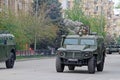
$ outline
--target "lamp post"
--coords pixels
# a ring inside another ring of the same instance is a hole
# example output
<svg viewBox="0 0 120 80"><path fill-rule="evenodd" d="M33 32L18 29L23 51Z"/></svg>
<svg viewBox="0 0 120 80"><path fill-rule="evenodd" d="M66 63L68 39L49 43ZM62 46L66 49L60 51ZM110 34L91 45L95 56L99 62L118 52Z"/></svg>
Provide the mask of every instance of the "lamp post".
<svg viewBox="0 0 120 80"><path fill-rule="evenodd" d="M35 29L35 34L34 38L35 36L34 47L34 51L36 51L37 38L37 34ZM36 17L36 21L37 22L38 10L38 0L36 0L36 15L35 13ZM36 24L38 23L36 23L34 23ZM35 25L37 26L39 25Z"/></svg>
<svg viewBox="0 0 120 80"><path fill-rule="evenodd" d="M101 21L100 25L101 27L100 26L101 31L101 35L103 35L103 3L102 1L101 8Z"/></svg>

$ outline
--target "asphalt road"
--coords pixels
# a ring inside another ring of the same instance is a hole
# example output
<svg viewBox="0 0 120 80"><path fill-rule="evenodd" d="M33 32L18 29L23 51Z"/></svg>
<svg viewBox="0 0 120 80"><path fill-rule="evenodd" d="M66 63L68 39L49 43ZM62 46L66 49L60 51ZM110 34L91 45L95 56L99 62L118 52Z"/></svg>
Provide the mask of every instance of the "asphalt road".
<svg viewBox="0 0 120 80"><path fill-rule="evenodd" d="M1 62L0 69L0 80L120 80L120 55L118 54L114 54L110 55L107 55L105 65L104 71L102 72L97 72L94 74L89 74L87 71L87 67L78 67L74 70L76 71L69 71L67 67L65 67L65 71L62 73L57 73L55 67L55 58L41 59L36 60L18 61L15 63L15 67L12 69L5 69L5 65L2 63Z"/></svg>

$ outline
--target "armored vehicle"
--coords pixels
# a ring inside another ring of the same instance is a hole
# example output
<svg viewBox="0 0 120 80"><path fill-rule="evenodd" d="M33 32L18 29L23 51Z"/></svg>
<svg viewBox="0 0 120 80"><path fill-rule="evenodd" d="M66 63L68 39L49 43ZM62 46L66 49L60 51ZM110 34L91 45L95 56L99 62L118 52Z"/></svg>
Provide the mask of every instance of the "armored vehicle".
<svg viewBox="0 0 120 80"><path fill-rule="evenodd" d="M120 55L120 44L108 44L106 50L107 54L112 54L114 52L118 52Z"/></svg>
<svg viewBox="0 0 120 80"><path fill-rule="evenodd" d="M64 36L61 43L61 47L60 48L59 47L57 51L56 64L56 71L58 72L62 72L64 71L64 67L67 66L68 66L69 71L70 70L74 70L76 66L88 66L88 72L93 74L94 72L95 74L95 68L97 68L97 71L103 71L104 66L105 54L104 39L102 36L92 35L85 35L81 36L77 35L67 35L69 36Z"/></svg>
<svg viewBox="0 0 120 80"><path fill-rule="evenodd" d="M15 46L14 35L13 35L9 33L0 32L0 62L5 62L6 64L6 68L13 68L15 60L16 60L16 56L15 52L16 54Z"/></svg>

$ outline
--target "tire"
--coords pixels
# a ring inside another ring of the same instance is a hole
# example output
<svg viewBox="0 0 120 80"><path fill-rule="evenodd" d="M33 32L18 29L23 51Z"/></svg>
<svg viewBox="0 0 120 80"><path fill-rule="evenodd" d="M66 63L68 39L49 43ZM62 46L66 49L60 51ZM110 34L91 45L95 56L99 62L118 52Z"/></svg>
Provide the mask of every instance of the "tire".
<svg viewBox="0 0 120 80"><path fill-rule="evenodd" d="M74 70L75 68L75 66L68 66L69 71L70 70Z"/></svg>
<svg viewBox="0 0 120 80"><path fill-rule="evenodd" d="M113 53L109 51L109 54L111 54Z"/></svg>
<svg viewBox="0 0 120 80"><path fill-rule="evenodd" d="M14 53L11 52L10 57L7 61L6 59L6 68L9 68L7 69L12 68L14 67L15 58L14 60L15 56Z"/></svg>
<svg viewBox="0 0 120 80"><path fill-rule="evenodd" d="M94 56L88 60L88 71L90 74L94 74L95 72L95 63L96 65L95 60L95 56Z"/></svg>
<svg viewBox="0 0 120 80"><path fill-rule="evenodd" d="M120 54L120 50L118 53Z"/></svg>
<svg viewBox="0 0 120 80"><path fill-rule="evenodd" d="M57 57L56 60L56 71L59 72L63 72L64 70L64 66L65 65L61 64L61 58Z"/></svg>
<svg viewBox="0 0 120 80"><path fill-rule="evenodd" d="M104 67L104 64L105 56L103 56L102 61L101 60L100 64L97 65L97 71L98 71L102 72Z"/></svg>

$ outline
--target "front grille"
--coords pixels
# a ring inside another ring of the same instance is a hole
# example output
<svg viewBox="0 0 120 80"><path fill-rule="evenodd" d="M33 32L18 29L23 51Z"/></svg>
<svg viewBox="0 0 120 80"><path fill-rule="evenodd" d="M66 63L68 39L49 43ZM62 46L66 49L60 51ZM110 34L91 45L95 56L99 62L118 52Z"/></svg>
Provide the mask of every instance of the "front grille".
<svg viewBox="0 0 120 80"><path fill-rule="evenodd" d="M75 53L75 58L81 58L83 55L80 53Z"/></svg>
<svg viewBox="0 0 120 80"><path fill-rule="evenodd" d="M74 58L77 59L81 59L88 58L92 56L92 53L86 52L66 52L65 54L65 58L71 59L69 58L74 59Z"/></svg>
<svg viewBox="0 0 120 80"><path fill-rule="evenodd" d="M79 52L66 52L65 55L66 58L81 58L82 56L83 55Z"/></svg>
<svg viewBox="0 0 120 80"><path fill-rule="evenodd" d="M73 58L73 52L66 52L65 55L66 58Z"/></svg>

